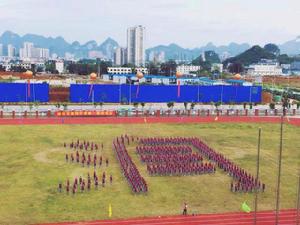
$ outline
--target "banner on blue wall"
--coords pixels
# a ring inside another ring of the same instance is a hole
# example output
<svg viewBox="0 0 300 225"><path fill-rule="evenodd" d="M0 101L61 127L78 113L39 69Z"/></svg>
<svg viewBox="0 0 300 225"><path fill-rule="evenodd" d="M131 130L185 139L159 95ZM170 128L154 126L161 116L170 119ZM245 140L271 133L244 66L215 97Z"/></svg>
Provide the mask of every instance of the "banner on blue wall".
<svg viewBox="0 0 300 225"><path fill-rule="evenodd" d="M32 83L28 85L27 83L0 83L0 102L48 102L49 100L49 84L44 83L42 84L32 84Z"/></svg>
<svg viewBox="0 0 300 225"><path fill-rule="evenodd" d="M70 101L75 103L86 102L122 103L143 102L155 102L159 103L166 102L197 102L208 103L212 102L233 103L239 103L248 102L257 103L261 102L261 94L262 90L261 86L233 86L219 85L213 86L181 85L180 96L177 95L177 85L140 85L138 95L136 95L138 86L125 84L117 85L93 85L92 95L90 92L90 85L86 84L72 84L70 87Z"/></svg>

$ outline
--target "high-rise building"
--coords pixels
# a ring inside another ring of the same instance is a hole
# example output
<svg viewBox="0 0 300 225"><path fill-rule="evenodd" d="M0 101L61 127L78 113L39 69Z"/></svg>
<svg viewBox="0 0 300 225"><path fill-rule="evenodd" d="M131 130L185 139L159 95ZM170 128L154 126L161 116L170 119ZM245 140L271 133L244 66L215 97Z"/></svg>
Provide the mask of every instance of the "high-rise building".
<svg viewBox="0 0 300 225"><path fill-rule="evenodd" d="M7 56L10 58L12 58L16 56L16 49L13 45L9 44L7 47Z"/></svg>
<svg viewBox="0 0 300 225"><path fill-rule="evenodd" d="M34 44L30 42L24 42L23 44L23 48L20 49L20 58L32 58L35 53L34 50Z"/></svg>
<svg viewBox="0 0 300 225"><path fill-rule="evenodd" d="M23 59L36 59L40 60L41 59L49 59L50 55L50 53L49 49L41 48L35 48L33 44L33 43L28 42L24 42L23 44L23 48L20 49L20 58Z"/></svg>
<svg viewBox="0 0 300 225"><path fill-rule="evenodd" d="M142 66L144 63L144 57L145 53L144 46L144 33L145 29L143 26L139 25L140 26L132 27L128 28L127 33L127 63L133 64L137 66Z"/></svg>
<svg viewBox="0 0 300 225"><path fill-rule="evenodd" d="M114 64L118 66L121 66L125 64L127 60L126 59L126 49L121 47L117 47L119 48L116 48L114 55Z"/></svg>
<svg viewBox="0 0 300 225"><path fill-rule="evenodd" d="M39 58L45 59L49 59L50 55L50 53L49 49L41 48L39 48Z"/></svg>
<svg viewBox="0 0 300 225"><path fill-rule="evenodd" d="M3 44L0 44L0 56L3 56Z"/></svg>

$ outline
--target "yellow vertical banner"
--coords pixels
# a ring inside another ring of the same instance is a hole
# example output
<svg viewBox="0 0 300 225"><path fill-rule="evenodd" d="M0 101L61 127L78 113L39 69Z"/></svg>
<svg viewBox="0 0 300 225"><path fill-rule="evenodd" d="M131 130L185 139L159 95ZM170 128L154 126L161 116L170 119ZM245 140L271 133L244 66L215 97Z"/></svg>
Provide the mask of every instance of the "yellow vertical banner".
<svg viewBox="0 0 300 225"><path fill-rule="evenodd" d="M111 219L112 215L112 208L111 204L109 204L108 211L108 215Z"/></svg>

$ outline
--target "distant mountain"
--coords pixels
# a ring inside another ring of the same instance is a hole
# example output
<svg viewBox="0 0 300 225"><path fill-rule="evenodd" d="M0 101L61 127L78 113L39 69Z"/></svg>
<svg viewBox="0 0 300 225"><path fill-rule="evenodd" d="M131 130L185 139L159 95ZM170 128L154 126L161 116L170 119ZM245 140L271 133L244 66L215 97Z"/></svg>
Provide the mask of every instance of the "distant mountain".
<svg viewBox="0 0 300 225"><path fill-rule="evenodd" d="M259 62L262 59L276 59L276 55L275 55L271 53L265 49L257 45L254 46L242 53L234 57L228 59L224 61L225 66L226 65L229 63L237 63L242 64L247 66L248 65Z"/></svg>
<svg viewBox="0 0 300 225"><path fill-rule="evenodd" d="M206 51L213 51L215 52L223 58L225 57L234 56L241 53L250 48L250 45L245 43L243 44L231 43L227 46L224 45L220 46L216 46L212 43L211 42L206 45L202 47L198 48L191 49L183 48L175 44L165 45L160 45L146 50L146 55L148 59L152 54L163 52L165 55L165 60L173 59L178 60L192 60L196 58L202 53Z"/></svg>
<svg viewBox="0 0 300 225"><path fill-rule="evenodd" d="M285 42L284 44L280 45L279 46L280 49L282 54L295 55L300 54L300 37L299 35L296 39L289 41Z"/></svg>
<svg viewBox="0 0 300 225"><path fill-rule="evenodd" d="M46 37L34 34L28 34L21 36L10 31L5 31L0 37L0 43L6 45L11 44L15 46L18 52L23 45L24 42L32 42L37 47L46 48L50 49L50 54L56 53L59 57L64 57L67 52L75 55L76 58L88 58L89 54L89 51L98 51L93 54L96 55L101 55L106 58L111 60L113 57L114 49L120 45L117 42L111 38L107 38L105 41L98 45L96 41L94 40L89 41L84 44L80 44L77 40L72 43L68 43L63 37ZM171 59L185 61L191 61L197 58L203 53L207 51L213 51L219 55L221 60L223 60L229 57L234 57L249 49L251 46L246 43L241 44L233 43L226 45L217 46L210 42L204 46L191 49L182 47L176 44L164 45L160 45L146 49L146 60L154 56L152 55L163 53L165 60ZM300 36L295 39L278 46L281 50L281 54L295 55L300 54Z"/></svg>
<svg viewBox="0 0 300 225"><path fill-rule="evenodd" d="M113 49L119 46L117 42L113 39L109 38L99 45L93 40L86 43L82 45L77 41L70 44L61 37L51 38L53 37L46 37L39 35L31 34L27 34L23 36L19 36L19 35L10 31L5 31L0 37L0 43L5 45L12 44L17 48L17 52L22 47L24 42L32 42L37 47L44 48L48 48L51 54L54 53L61 57L64 57L66 52L73 54L78 58L84 58L88 57L88 51L98 51L108 59L113 59Z"/></svg>

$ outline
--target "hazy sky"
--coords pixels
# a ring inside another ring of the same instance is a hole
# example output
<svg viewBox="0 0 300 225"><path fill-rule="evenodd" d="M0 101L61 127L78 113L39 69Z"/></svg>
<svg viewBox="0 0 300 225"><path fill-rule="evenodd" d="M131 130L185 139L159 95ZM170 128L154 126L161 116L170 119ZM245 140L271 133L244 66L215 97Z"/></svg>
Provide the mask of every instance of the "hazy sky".
<svg viewBox="0 0 300 225"><path fill-rule="evenodd" d="M126 42L126 31L127 27L140 24L146 27L146 46L150 47L159 44L176 43L184 47L198 47L212 41L218 45L232 42L256 44L263 44L267 42L281 43L296 38L300 33L300 0L0 0L0 33L9 30L22 34L33 33L48 36L63 36L69 43L77 39L81 44L93 39L99 43L109 36L115 39L123 46Z"/></svg>

